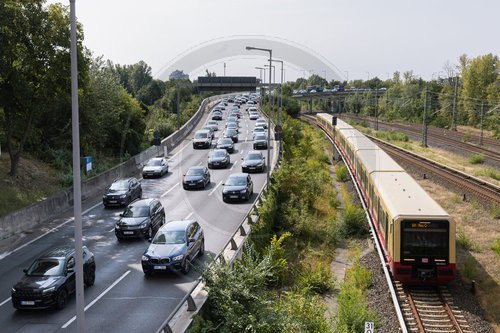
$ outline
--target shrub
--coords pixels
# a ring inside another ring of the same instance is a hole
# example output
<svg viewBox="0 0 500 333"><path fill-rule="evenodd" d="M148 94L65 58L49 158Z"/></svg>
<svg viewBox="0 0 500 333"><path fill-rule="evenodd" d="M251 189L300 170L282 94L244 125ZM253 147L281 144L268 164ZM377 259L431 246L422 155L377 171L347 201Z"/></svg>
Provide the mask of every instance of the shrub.
<svg viewBox="0 0 500 333"><path fill-rule="evenodd" d="M488 168L486 171L486 174L487 176L496 180L500 180L500 173L496 171L496 170L492 168Z"/></svg>
<svg viewBox="0 0 500 333"><path fill-rule="evenodd" d="M494 219L499 219L500 217L500 207L499 207L494 203L492 203L491 212L490 216Z"/></svg>
<svg viewBox="0 0 500 333"><path fill-rule="evenodd" d="M482 154L474 154L469 157L469 163L474 164L482 164L484 161L484 155Z"/></svg>
<svg viewBox="0 0 500 333"><path fill-rule="evenodd" d="M337 299L338 303L338 307L334 317L334 323L336 327L335 332L349 333L354 332L363 332L364 330L365 321L376 321L376 317L374 313L369 311L367 305L364 293L362 289L358 288L353 284L348 282L345 282L341 284L340 292Z"/></svg>
<svg viewBox="0 0 500 333"><path fill-rule="evenodd" d="M464 135L462 139L463 142L469 142L471 137L471 134L468 133Z"/></svg>
<svg viewBox="0 0 500 333"><path fill-rule="evenodd" d="M334 289L335 279L332 274L330 266L325 265L320 262L314 270L310 265L305 265L303 262L300 269L295 269L296 275L296 279L297 285L307 293L323 294L326 292Z"/></svg>
<svg viewBox="0 0 500 333"><path fill-rule="evenodd" d="M476 264L477 264L475 260L472 255L468 255L465 257L464 264L464 275L467 279L472 280L475 278L476 274Z"/></svg>
<svg viewBox="0 0 500 333"><path fill-rule="evenodd" d="M498 239L493 242L494 243L490 246L490 250L491 248L497 255L498 256L500 257L500 239Z"/></svg>
<svg viewBox="0 0 500 333"><path fill-rule="evenodd" d="M347 274L345 279L355 287L364 290L369 288L373 283L373 272L369 270L365 267L359 265L359 258L355 260L353 266L349 270Z"/></svg>
<svg viewBox="0 0 500 333"><path fill-rule="evenodd" d="M479 252L480 249L478 244L467 236L464 229L459 229L458 232L458 236L456 240L457 244L461 246L464 250Z"/></svg>
<svg viewBox="0 0 500 333"><path fill-rule="evenodd" d="M344 182L348 180L348 176L347 167L344 165L340 166L342 167L335 167L336 176L336 180L339 182Z"/></svg>
<svg viewBox="0 0 500 333"><path fill-rule="evenodd" d="M325 317L327 308L319 296L312 296L309 294L300 291L298 292L284 292L281 298L280 310L284 312L286 317L291 319L282 332L315 332L319 333L324 332L331 332L332 330Z"/></svg>
<svg viewBox="0 0 500 333"><path fill-rule="evenodd" d="M354 205L347 205L345 209L341 211L341 218L339 229L340 233L345 237L352 237L363 236L368 234L368 226L364 210Z"/></svg>

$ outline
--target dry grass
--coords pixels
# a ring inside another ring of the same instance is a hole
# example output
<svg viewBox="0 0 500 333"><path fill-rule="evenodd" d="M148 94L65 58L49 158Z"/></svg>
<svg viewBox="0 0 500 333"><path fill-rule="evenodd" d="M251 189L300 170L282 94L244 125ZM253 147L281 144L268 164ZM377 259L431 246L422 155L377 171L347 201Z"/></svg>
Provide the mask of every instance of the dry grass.
<svg viewBox="0 0 500 333"><path fill-rule="evenodd" d="M407 150L409 150L419 155L433 160L458 170L474 176L496 185L500 187L500 181L489 176L490 173L493 168L491 166L479 164L471 164L468 157L457 154L437 147L431 146L425 148L421 146L421 142L419 141L410 140L406 142L391 141L391 143ZM357 129L366 133L366 128L359 126L355 126ZM497 174L500 174L500 170L496 170Z"/></svg>
<svg viewBox="0 0 500 333"><path fill-rule="evenodd" d="M490 212L473 203L464 202L456 199L456 194L428 180L416 180L455 220L457 225L457 230L462 228L468 239L476 245L472 251L468 251L457 245L457 269L465 276L466 262L467 256L472 256L476 264L474 275L477 285L478 296L491 322L500 327L500 283L500 259L491 248L495 241L500 238L500 234L499 221L491 218Z"/></svg>

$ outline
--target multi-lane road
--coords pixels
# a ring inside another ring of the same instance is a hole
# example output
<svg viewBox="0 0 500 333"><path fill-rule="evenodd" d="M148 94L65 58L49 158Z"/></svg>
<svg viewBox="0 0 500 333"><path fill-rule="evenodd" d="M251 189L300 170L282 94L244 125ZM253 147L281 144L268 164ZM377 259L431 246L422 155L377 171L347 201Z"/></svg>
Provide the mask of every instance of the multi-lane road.
<svg viewBox="0 0 500 333"><path fill-rule="evenodd" d="M83 212L83 243L94 253L97 266L95 284L85 290L85 324L87 332L155 332L199 277L199 272L193 268L189 274L176 273L163 274L145 278L141 266L141 255L149 244L146 240L117 242L114 232L114 225L124 208L104 209L101 202ZM204 227L206 252L215 256L227 242L249 210L266 181L266 173L252 174L254 193L248 202L226 203L222 201L222 184L230 173L241 172L241 159L252 147L252 132L255 120L250 120L242 105L239 140L235 145L235 152L231 154L231 166L226 169L211 169L211 183L203 190L185 191L181 183L183 175L190 166L206 165L209 149L194 150L190 141L186 140L169 158L169 172L160 179L142 179L143 197L158 197L165 208L166 220L185 219L195 219ZM71 296L67 307L61 310L14 310L10 300L11 287L22 277L23 268L27 268L38 255L57 245L73 244L74 226L71 220L38 237L26 246L11 249L12 253L0 255L0 332L72 332L76 330L76 315L75 296ZM224 111L224 120L219 121L219 131L215 132L212 149L223 130L228 111ZM194 261L195 266L201 267L210 259L206 256ZM207 113L196 128L201 127L209 117ZM276 147L272 141L271 156L275 156ZM272 161L266 161L269 168ZM230 103L226 110L232 108Z"/></svg>

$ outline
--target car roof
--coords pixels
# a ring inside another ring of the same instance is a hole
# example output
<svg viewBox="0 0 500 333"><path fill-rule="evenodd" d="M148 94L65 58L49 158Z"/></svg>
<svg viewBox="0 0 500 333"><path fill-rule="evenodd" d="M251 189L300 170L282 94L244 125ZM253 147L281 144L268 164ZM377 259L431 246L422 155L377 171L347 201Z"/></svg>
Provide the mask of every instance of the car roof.
<svg viewBox="0 0 500 333"><path fill-rule="evenodd" d="M187 226L197 221L192 219L190 220L177 220L169 221L163 225L160 229L160 230L165 231L182 231L186 230Z"/></svg>
<svg viewBox="0 0 500 333"><path fill-rule="evenodd" d="M260 155L262 155L262 152L260 151L255 150L251 150L247 152L247 155L254 153L256 153Z"/></svg>
<svg viewBox="0 0 500 333"><path fill-rule="evenodd" d="M207 133L207 134L211 131L207 130L199 130L195 133Z"/></svg>
<svg viewBox="0 0 500 333"><path fill-rule="evenodd" d="M215 149L213 150L209 153L222 152L227 153L227 150L225 149ZM226 138L228 139L232 140L230 138Z"/></svg>

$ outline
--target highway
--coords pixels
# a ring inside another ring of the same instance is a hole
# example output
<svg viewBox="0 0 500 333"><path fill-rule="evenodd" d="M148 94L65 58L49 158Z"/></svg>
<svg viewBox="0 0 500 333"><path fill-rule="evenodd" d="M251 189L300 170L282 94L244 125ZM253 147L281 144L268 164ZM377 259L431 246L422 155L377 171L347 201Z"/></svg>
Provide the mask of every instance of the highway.
<svg viewBox="0 0 500 333"><path fill-rule="evenodd" d="M95 284L85 290L85 326L87 332L154 332L193 285L199 275L197 270L193 268L187 276L180 273L159 274L145 279L141 266L141 255L150 243L142 239L118 243L114 233L114 225L124 208L105 209L101 202L86 210L83 217L83 244L94 253L97 266ZM211 169L211 184L204 190L185 191L182 187L182 177L190 166L206 165L209 149L194 150L190 140L194 132L169 156L169 172L161 178L141 179L144 198L151 197L159 198L165 209L167 220L192 218L197 220L204 228L206 253L215 256L223 247L252 206L266 180L266 173L252 174L254 193L248 202L226 203L222 201L222 184L230 173L241 172L241 159L252 147L252 132L255 120L250 120L242 105L239 140L235 145L235 152L231 154L231 166L227 169ZM23 269L28 267L37 256L55 246L74 242L74 224L70 221L36 239L26 247L11 249L12 253L0 256L0 332L76 332L76 299L74 294L70 297L68 306L61 310L15 310L10 301L11 286L23 276ZM213 148L224 127L226 117L231 107L231 102L224 112L224 119L218 122L219 128L212 143ZM205 255L202 259L198 258L194 261L195 267L200 268L210 259ZM201 128L208 118L206 113L195 129ZM271 156L275 156L276 142L271 141ZM267 168L272 163L266 160Z"/></svg>

